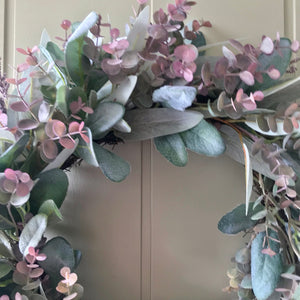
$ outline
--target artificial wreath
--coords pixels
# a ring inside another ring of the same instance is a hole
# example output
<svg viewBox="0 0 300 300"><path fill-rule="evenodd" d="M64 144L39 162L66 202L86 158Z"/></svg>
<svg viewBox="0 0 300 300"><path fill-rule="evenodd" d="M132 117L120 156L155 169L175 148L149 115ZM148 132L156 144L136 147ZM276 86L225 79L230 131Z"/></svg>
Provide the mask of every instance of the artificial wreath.
<svg viewBox="0 0 300 300"><path fill-rule="evenodd" d="M229 285L225 290L236 291L239 299L300 299L300 275L298 266L300 257L300 187L297 178L300 174L300 141L299 136L300 112L298 97L300 78L295 77L299 42L276 36L275 41L264 35L259 46L243 45L238 40L230 40L222 47L223 57L206 56L204 51L212 46L207 44L200 28L212 26L210 22L195 20L188 26L184 23L194 1L176 0L175 4L169 4L166 13L162 8L155 12L151 23L146 0L138 0L139 7L127 28L126 37L120 37L120 31L104 21L99 14L92 12L79 24L64 20L61 25L65 34L56 45L44 30L39 46L26 49L16 49L25 57L25 62L15 67L14 78L0 77L0 230L0 300L83 299L83 290L74 271L80 262L81 253L60 236L47 240L44 234L48 226L62 220L60 209L68 190L68 180L65 171L81 160L100 169L106 177L115 182L124 180L130 171L129 164L106 147L130 140L154 139L156 149L175 166L185 166L188 160L187 150L214 157L225 153L245 165L246 201L221 218L217 227L224 233L232 235L245 230L248 241L247 246L237 251L233 261L235 267L228 271ZM109 37L104 37L102 32L109 32Z"/></svg>

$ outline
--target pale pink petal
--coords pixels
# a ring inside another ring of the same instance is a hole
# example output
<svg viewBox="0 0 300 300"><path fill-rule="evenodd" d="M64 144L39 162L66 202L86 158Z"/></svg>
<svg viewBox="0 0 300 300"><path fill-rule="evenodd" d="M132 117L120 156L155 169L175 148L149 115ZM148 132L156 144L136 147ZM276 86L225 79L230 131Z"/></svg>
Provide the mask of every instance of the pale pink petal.
<svg viewBox="0 0 300 300"><path fill-rule="evenodd" d="M264 99L264 95L262 91L256 91L256 93L255 91L253 95L255 100L256 101L262 101Z"/></svg>
<svg viewBox="0 0 300 300"><path fill-rule="evenodd" d="M272 249L268 248L266 248L262 250L261 253L266 254L272 257L272 256L276 255L276 251L275 253Z"/></svg>
<svg viewBox="0 0 300 300"><path fill-rule="evenodd" d="M111 28L110 34L112 38L113 39L117 39L119 37L120 33L119 29L115 28L113 28L112 30Z"/></svg>
<svg viewBox="0 0 300 300"><path fill-rule="evenodd" d="M71 21L64 19L66 20L63 20L60 26L65 30L68 30L69 29L71 25Z"/></svg>
<svg viewBox="0 0 300 300"><path fill-rule="evenodd" d="M26 183L30 181L31 179L28 173L25 172L23 173L19 176L19 180L24 183Z"/></svg>
<svg viewBox="0 0 300 300"><path fill-rule="evenodd" d="M17 66L17 72L22 72L28 69L29 67L30 66L26 63L24 63Z"/></svg>
<svg viewBox="0 0 300 300"><path fill-rule="evenodd" d="M249 86L255 85L253 84L255 83L254 76L248 71L242 71L244 72L240 72L239 75L240 79Z"/></svg>
<svg viewBox="0 0 300 300"><path fill-rule="evenodd" d="M20 293L18 291L15 295L15 300L22 300L22 297Z"/></svg>
<svg viewBox="0 0 300 300"><path fill-rule="evenodd" d="M58 120L53 120L53 126L52 124L53 132L57 137L61 137L65 135L66 131L66 127L64 123Z"/></svg>
<svg viewBox="0 0 300 300"><path fill-rule="evenodd" d="M28 55L27 51L21 48L16 48L16 51L24 55Z"/></svg>
<svg viewBox="0 0 300 300"><path fill-rule="evenodd" d="M279 79L281 75L280 74L279 70L278 70L274 67L270 67L267 72L267 73L271 79L275 80Z"/></svg>
<svg viewBox="0 0 300 300"><path fill-rule="evenodd" d="M74 121L75 122L71 122L69 125L69 128L68 129L69 133L79 132L80 131L79 128L79 123Z"/></svg>
<svg viewBox="0 0 300 300"><path fill-rule="evenodd" d="M29 192L30 192L28 187L24 182L23 184L22 182L18 184L16 190L16 192L17 196L22 197L23 197L29 194Z"/></svg>
<svg viewBox="0 0 300 300"><path fill-rule="evenodd" d="M291 45L291 49L293 52L297 52L299 50L300 46L299 41L295 40L294 40Z"/></svg>
<svg viewBox="0 0 300 300"><path fill-rule="evenodd" d="M87 113L90 114L92 114L94 112L92 108L85 106L86 107L82 107L82 110Z"/></svg>
<svg viewBox="0 0 300 300"><path fill-rule="evenodd" d="M274 49L274 45L272 39L269 37L265 37L262 42L260 48L261 51L266 54L270 54L272 53Z"/></svg>
<svg viewBox="0 0 300 300"><path fill-rule="evenodd" d="M229 63L229 66L234 66L237 62L237 60L235 54L225 46L224 47L223 45L222 50L224 57L226 57Z"/></svg>
<svg viewBox="0 0 300 300"><path fill-rule="evenodd" d="M57 288L56 286L56 290L60 293L64 294L68 292L69 290L69 288L64 283L60 282L59 281Z"/></svg>
<svg viewBox="0 0 300 300"><path fill-rule="evenodd" d="M71 271L69 267L63 267L60 271L61 276L65 278L67 278L69 275Z"/></svg>
<svg viewBox="0 0 300 300"><path fill-rule="evenodd" d="M15 181L17 181L17 176L15 171L9 168L6 168L4 172L5 177L10 180Z"/></svg>
<svg viewBox="0 0 300 300"><path fill-rule="evenodd" d="M73 149L75 145L75 141L70 137L66 137L68 136L64 137L61 137L59 140L59 142L64 148L69 149Z"/></svg>
<svg viewBox="0 0 300 300"><path fill-rule="evenodd" d="M82 133L80 133L80 135L84 141L88 144L90 143L90 140L88 136Z"/></svg>
<svg viewBox="0 0 300 300"><path fill-rule="evenodd" d="M176 57L187 63L193 62L197 57L198 56L198 52L197 48L193 45L192 44L190 45L181 45L175 48L174 53L175 57Z"/></svg>
<svg viewBox="0 0 300 300"><path fill-rule="evenodd" d="M36 255L36 260L41 261L43 261L47 259L47 255L43 253L39 254Z"/></svg>
<svg viewBox="0 0 300 300"><path fill-rule="evenodd" d="M237 92L236 97L236 101L239 103L243 102L242 101L242 97L244 94L244 92L242 88L240 88Z"/></svg>
<svg viewBox="0 0 300 300"><path fill-rule="evenodd" d="M191 82L193 79L193 73L190 69L186 68L183 73L184 78L187 82Z"/></svg>
<svg viewBox="0 0 300 300"><path fill-rule="evenodd" d="M42 142L42 150L46 158L51 160L55 158L56 157L58 153L58 149L57 146L54 141L50 140L46 140Z"/></svg>

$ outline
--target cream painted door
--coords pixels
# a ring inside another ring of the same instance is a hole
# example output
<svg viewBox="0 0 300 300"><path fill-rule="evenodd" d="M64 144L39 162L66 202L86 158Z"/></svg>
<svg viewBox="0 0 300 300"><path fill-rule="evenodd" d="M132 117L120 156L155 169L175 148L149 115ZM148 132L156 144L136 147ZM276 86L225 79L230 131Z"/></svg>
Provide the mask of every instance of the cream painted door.
<svg viewBox="0 0 300 300"><path fill-rule="evenodd" d="M117 184L108 182L100 171L83 164L79 167L74 167L69 174L70 188L67 199L63 207L64 222L55 228L65 235L72 245L83 252L83 260L78 272L80 281L86 287L85 299L118 300L178 300L235 299L234 295L223 294L221 289L227 285L226 269L230 268L230 258L238 247L242 247L244 242L238 237L232 238L221 235L216 228L219 218L232 207L244 201L244 168L226 157L212 158L203 157L190 153L189 164L184 168L176 168L164 160L157 152L151 142L130 143L116 147L115 151L130 162L132 166L132 173L124 182ZM90 0L83 1L75 0L54 1L38 0L0 0L0 39L0 53L4 58L4 69L10 74L9 66L21 61L21 57L14 55L14 48L32 46L38 43L41 30L45 27L53 38L61 34L59 26L62 19L80 20L92 10L99 12L106 19L108 12L111 23L121 28L128 20L134 0L112 0L108 1ZM239 38L258 42L263 33L274 37L277 32L293 37L296 33L296 12L300 12L299 3L295 0L239 0L198 0L198 4L193 10L192 17L208 19L212 22L213 28L205 30L208 43L213 43L231 38ZM166 6L167 1L152 0L152 10ZM212 52L221 52L217 46Z"/></svg>

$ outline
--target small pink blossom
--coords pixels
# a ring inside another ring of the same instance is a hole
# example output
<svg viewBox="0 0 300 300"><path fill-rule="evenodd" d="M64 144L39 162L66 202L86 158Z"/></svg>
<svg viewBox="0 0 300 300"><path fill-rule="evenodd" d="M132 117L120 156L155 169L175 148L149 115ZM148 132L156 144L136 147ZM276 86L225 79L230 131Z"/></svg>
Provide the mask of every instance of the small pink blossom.
<svg viewBox="0 0 300 300"><path fill-rule="evenodd" d="M17 170L16 171L9 168L6 168L4 172L4 178L2 182L1 183L1 188L6 192L13 194L15 194L20 197L23 197L29 194L33 186L33 182L28 174L28 173Z"/></svg>
<svg viewBox="0 0 300 300"><path fill-rule="evenodd" d="M171 4L168 5L168 11L172 20L177 21L182 21L187 18L187 14L190 10L192 5L195 5L195 2L191 1L181 0L176 0L175 3L175 5Z"/></svg>
<svg viewBox="0 0 300 300"><path fill-rule="evenodd" d="M82 103L82 98L80 97L78 97L78 101L75 101L71 102L69 106L72 114L72 117L76 119L81 120L81 118L77 115L81 110L88 114L92 114L93 113L93 109L87 106L86 105L83 101Z"/></svg>
<svg viewBox="0 0 300 300"><path fill-rule="evenodd" d="M141 5L143 5L147 3L149 1L147 0L137 0L137 2Z"/></svg>
<svg viewBox="0 0 300 300"><path fill-rule="evenodd" d="M250 110L254 110L257 108L256 101L261 101L264 99L264 95L261 91L257 91L253 93L250 93L250 96L244 93L243 88L239 89L236 95L235 101L240 104L247 110L252 111ZM232 101L233 106L236 111L233 100Z"/></svg>
<svg viewBox="0 0 300 300"><path fill-rule="evenodd" d="M260 252L262 253L270 256L271 257L276 255L276 252L275 252L269 247L264 249Z"/></svg>
<svg viewBox="0 0 300 300"><path fill-rule="evenodd" d="M60 293L64 294L68 294L68 296L63 299L65 300L69 300L74 299L77 295L77 293L72 293L72 288L75 283L76 283L78 278L76 273L71 273L71 271L69 267L63 267L60 271L61 276L64 278L64 279L59 282L56 288L56 290Z"/></svg>
<svg viewBox="0 0 300 300"><path fill-rule="evenodd" d="M198 55L198 51L196 47L193 45L181 45L177 47L176 47L174 51L174 55L176 59L172 64L172 68L176 76L181 77L182 77L188 82L192 81L193 79L193 74L196 70L196 65L194 62Z"/></svg>

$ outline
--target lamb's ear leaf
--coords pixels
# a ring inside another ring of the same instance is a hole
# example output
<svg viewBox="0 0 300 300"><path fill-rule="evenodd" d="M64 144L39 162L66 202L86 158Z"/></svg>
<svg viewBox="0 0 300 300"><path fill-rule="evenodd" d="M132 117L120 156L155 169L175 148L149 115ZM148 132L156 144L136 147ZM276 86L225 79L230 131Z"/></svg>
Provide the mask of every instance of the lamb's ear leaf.
<svg viewBox="0 0 300 300"><path fill-rule="evenodd" d="M217 156L223 154L226 148L223 140L218 130L211 124L204 120L202 120L199 124L192 128L180 134L185 144L188 149L199 154L203 154L209 156Z"/></svg>
<svg viewBox="0 0 300 300"><path fill-rule="evenodd" d="M94 149L95 153L99 166L99 167L105 176L112 181L117 182L123 181L128 175L130 172L130 168L131 170L129 163L114 153L110 151L105 149L99 145L95 143L94 144Z"/></svg>
<svg viewBox="0 0 300 300"><path fill-rule="evenodd" d="M180 135L178 134L171 134L173 135L168 135L160 137L156 137L154 140L155 145L157 150L169 161L176 166L180 166L181 167L186 165L188 161L188 155L186 150L185 145Z"/></svg>
<svg viewBox="0 0 300 300"><path fill-rule="evenodd" d="M274 239L278 240L278 236L276 232L270 229L268 233L268 237L266 237L266 233L264 232L259 233L253 241L251 248L251 271L252 287L255 295L258 300L266 300L274 291L277 286L279 280L281 275L283 266L281 256L279 252L280 248L280 243L273 240ZM261 252L265 248L264 244L270 245L271 250L275 252L275 255L271 256ZM268 243L264 243L264 238L268 238Z"/></svg>
<svg viewBox="0 0 300 300"><path fill-rule="evenodd" d="M40 241L46 229L47 225L47 216L43 214L37 214L29 220L29 221L25 226L20 236L19 243L19 248L22 254L25 256L28 254L28 249L31 247L36 247Z"/></svg>

